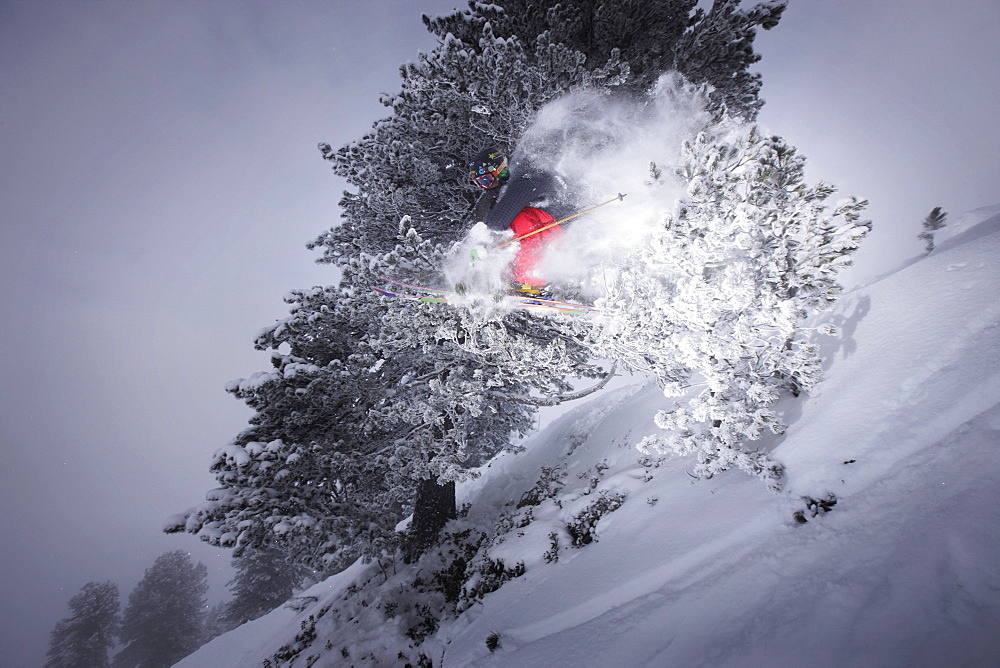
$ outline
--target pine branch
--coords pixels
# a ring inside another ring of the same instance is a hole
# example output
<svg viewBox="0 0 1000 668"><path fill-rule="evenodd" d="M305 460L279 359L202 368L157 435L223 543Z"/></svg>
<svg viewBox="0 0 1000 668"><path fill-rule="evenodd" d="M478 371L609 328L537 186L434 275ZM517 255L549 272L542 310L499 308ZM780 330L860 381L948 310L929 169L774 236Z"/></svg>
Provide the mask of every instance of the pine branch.
<svg viewBox="0 0 1000 668"><path fill-rule="evenodd" d="M577 400L590 395L605 387L616 374L618 361L615 361L610 369L600 382L590 387L575 393L565 394L542 398L509 396L496 393L489 393L494 396L501 397L507 400L519 404L540 407L548 407L560 405L565 402Z"/></svg>

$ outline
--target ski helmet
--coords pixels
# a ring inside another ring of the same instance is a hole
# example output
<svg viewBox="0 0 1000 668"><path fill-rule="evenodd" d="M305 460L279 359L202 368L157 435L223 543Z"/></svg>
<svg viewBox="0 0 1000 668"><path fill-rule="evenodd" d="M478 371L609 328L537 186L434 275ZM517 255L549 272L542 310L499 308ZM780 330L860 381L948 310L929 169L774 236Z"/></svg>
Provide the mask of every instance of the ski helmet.
<svg viewBox="0 0 1000 668"><path fill-rule="evenodd" d="M503 152L496 149L488 148L479 152L469 163L470 177L473 183L481 189L490 189L500 186L509 177L508 162Z"/></svg>

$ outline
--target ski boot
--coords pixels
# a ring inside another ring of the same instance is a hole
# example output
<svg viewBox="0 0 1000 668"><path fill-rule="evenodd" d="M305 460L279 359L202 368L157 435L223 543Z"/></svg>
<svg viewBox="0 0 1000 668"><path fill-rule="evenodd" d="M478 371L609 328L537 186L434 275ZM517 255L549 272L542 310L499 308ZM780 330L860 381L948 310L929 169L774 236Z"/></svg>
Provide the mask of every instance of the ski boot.
<svg viewBox="0 0 1000 668"><path fill-rule="evenodd" d="M511 282L510 287L510 292L516 295L528 297L535 297L543 299L553 299L553 294L548 286L536 286L515 282Z"/></svg>

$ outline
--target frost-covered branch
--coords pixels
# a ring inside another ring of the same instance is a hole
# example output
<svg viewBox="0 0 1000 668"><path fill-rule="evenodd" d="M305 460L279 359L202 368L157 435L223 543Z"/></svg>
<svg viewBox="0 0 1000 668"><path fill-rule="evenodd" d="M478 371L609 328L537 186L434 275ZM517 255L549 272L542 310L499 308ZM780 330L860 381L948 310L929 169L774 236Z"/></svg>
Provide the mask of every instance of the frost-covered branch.
<svg viewBox="0 0 1000 668"><path fill-rule="evenodd" d="M596 384L578 392L546 397L509 397L508 399L515 403L524 404L539 407L549 407L559 405L563 403L577 400L590 395L602 389L616 376L617 362L615 362L605 376Z"/></svg>

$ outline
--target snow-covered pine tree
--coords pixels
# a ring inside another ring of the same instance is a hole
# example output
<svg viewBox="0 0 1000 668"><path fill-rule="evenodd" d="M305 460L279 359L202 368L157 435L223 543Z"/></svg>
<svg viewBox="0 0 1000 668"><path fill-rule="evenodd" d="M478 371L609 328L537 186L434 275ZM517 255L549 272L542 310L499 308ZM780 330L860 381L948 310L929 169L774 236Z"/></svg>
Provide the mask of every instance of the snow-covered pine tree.
<svg viewBox="0 0 1000 668"><path fill-rule="evenodd" d="M929 253L933 251L934 247L934 232L944 227L947 216L947 213L943 212L941 207L935 207L928 215L923 222L922 227L922 231L917 237L925 243L926 252Z"/></svg>
<svg viewBox="0 0 1000 668"><path fill-rule="evenodd" d="M194 564L187 553L178 551L162 554L146 572L131 594L122 618L120 637L125 646L115 656L113 666L125 668L152 668L170 666L199 647L203 639L202 625L206 605L207 569L204 564Z"/></svg>
<svg viewBox="0 0 1000 668"><path fill-rule="evenodd" d="M281 550L272 547L262 549L252 548L243 550L239 556L232 559L236 574L228 585L234 597L226 604L222 619L231 628L264 615L288 600L293 594L313 572L299 564L289 561Z"/></svg>
<svg viewBox="0 0 1000 668"><path fill-rule="evenodd" d="M79 593L70 599L69 605L72 615L59 621L51 633L46 664L46 668L74 668L80 666L99 668L109 665L108 654L114 643L114 639L118 632L120 603L118 587L112 582L89 582L82 587Z"/></svg>
<svg viewBox="0 0 1000 668"><path fill-rule="evenodd" d="M585 55L584 67L591 69L602 67L613 55L629 65L630 75L621 87L640 95L652 86L664 71L677 71L693 82L712 86L711 99L716 110L724 105L733 113L746 118L754 118L763 102L759 99L760 77L748 71L761 57L752 50L757 26L767 30L777 26L785 7L785 0L762 2L743 10L739 0L715 0L707 11L695 0L499 0L490 3L469 2L469 9L432 19L424 18L430 30L443 39L449 34L468 43L475 43L470 37L488 23L499 38L517 37L524 45L541 39L573 49Z"/></svg>
<svg viewBox="0 0 1000 668"><path fill-rule="evenodd" d="M193 532L213 545L236 548L236 557L245 549L264 549L272 545L282 548L290 560L322 572L334 572L359 557L371 558L393 547L394 527L402 518L407 491L394 489L373 457L383 446L381 435L370 428L367 412L380 403L393 383L364 340L384 309L374 298L357 299L333 286L292 291L284 298L291 306L290 316L257 334L256 347L271 351L273 369L230 383L228 390L256 411L249 428L215 453L212 468L221 487L209 493L207 501L169 520L165 530Z"/></svg>
<svg viewBox="0 0 1000 668"><path fill-rule="evenodd" d="M782 391L806 391L819 380L821 360L802 328L805 317L831 305L841 291L835 277L871 226L857 220L866 203L848 198L828 213L826 201L835 190L824 183L810 188L803 181L804 159L781 140L723 119L710 124L685 146L685 162L678 175L687 185L687 195L676 212L665 213L662 223L623 273L604 310L609 314L599 350L636 369L654 372L668 397L683 397L673 409L660 412L656 422L670 433L647 438L641 447L648 452L698 453L697 473L705 477L735 466L764 478L772 487L780 485L781 467L752 446L766 429L778 433L784 429L772 407Z"/></svg>
<svg viewBox="0 0 1000 668"><path fill-rule="evenodd" d="M344 223L320 237L312 246L324 248L324 261L339 263L345 270L342 288L359 300L377 274L345 269L368 254L390 252L397 242L399 220L405 219L433 242L452 243L467 232L472 208L480 194L468 182L464 162L486 143L512 149L536 108L575 87L613 87L625 80L627 72L614 53L604 67L585 69L582 54L541 36L528 48L516 37L498 38L485 22L466 40L447 35L437 49L402 69L403 92L384 102L393 109L393 116L377 123L372 134L337 151L320 146L336 171L359 190L343 198ZM440 454L424 454L424 462L398 456L393 462L408 462L401 470L417 485L411 546L419 550L454 513L453 479L460 465ZM433 398L448 386L434 383L409 387L409 392L393 394L397 415L420 416L425 422L421 432L436 437L447 452L456 444L468 451L470 442L458 432L468 427L464 420L454 421L447 407L453 399ZM424 376L449 359L449 377L460 378L459 368L475 373L478 353L457 349L447 355L427 343L432 339L442 346L448 345L434 334L442 329L431 319L416 320L429 328L427 336L417 335L411 325L402 330L415 336L402 347L418 351L421 362L408 355L408 369L425 369ZM558 337L544 322L526 322L522 314L520 328L527 348ZM508 439L510 429L498 423L492 435L479 440L486 449L466 461L481 461L482 454L496 452L492 441ZM376 324L365 336L380 341L384 325ZM509 392L527 396L521 387L498 387L493 395ZM440 271L440 265L422 268L421 279ZM424 412L403 409L402 404L408 402ZM395 305L408 314L412 305ZM551 387L558 382L545 380L540 386ZM434 449L426 439L421 447Z"/></svg>
<svg viewBox="0 0 1000 668"><path fill-rule="evenodd" d="M708 12L698 8L691 20L691 26L673 46L673 68L695 84L707 84L712 87L709 96L715 109L725 108L729 113L746 120L754 120L763 103L759 96L761 78L759 73L751 73L748 69L762 58L752 49L757 27L769 30L778 24L786 5L785 0L768 0L745 10L740 8L741 0L714 0Z"/></svg>
<svg viewBox="0 0 1000 668"><path fill-rule="evenodd" d="M552 99L577 88L616 89L629 84L630 70L642 74L632 88L640 89L664 68L667 41L671 50L694 16L691 2L637 3L604 3L597 26L616 25L597 47L584 28L573 37L559 32L563 11L547 4L543 22L535 22L538 12L507 12L527 21L515 31L503 27L496 6L472 3L471 13L424 21L442 39L438 47L402 69L402 92L382 100L393 112L362 139L337 150L321 144L323 154L354 189L342 198L343 222L309 245L345 271L340 287L297 291L291 295L292 317L258 337L257 346L272 351L275 369L235 384L229 389L257 411L250 428L217 454L212 466L220 483L207 502L169 522L167 531L188 530L217 545L259 546L274 542L292 548L295 558L318 569L334 568L356 555L373 556L393 546L391 527L410 508L417 550L454 514L453 481L501 447L528 422L532 404L556 402L568 386L564 374L594 375L594 368L584 363L587 332L516 312L502 319L468 320L446 309L398 303L389 309L367 288L378 272L399 269L392 263L401 219L435 243L446 244L465 234L478 193L467 181L464 165L469 156L486 144L513 150L535 110ZM427 280L437 267L415 263L413 271L396 277ZM742 26L741 57L752 37L753 19ZM781 13L778 4L773 12L756 23L769 28ZM628 41L626 63L614 40ZM481 401L465 398L485 388ZM733 68L744 68L747 61L736 59ZM629 37L641 28L643 39Z"/></svg>

